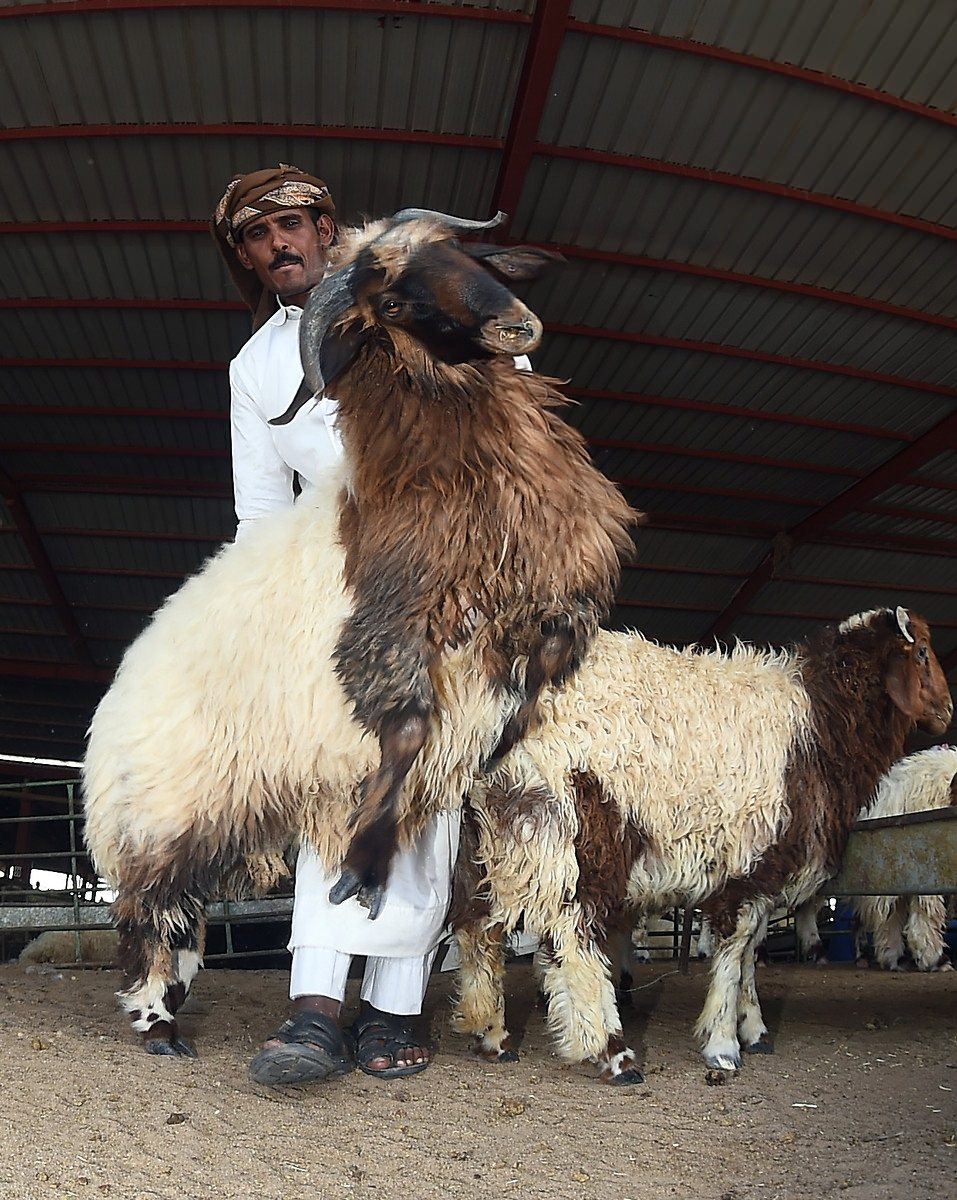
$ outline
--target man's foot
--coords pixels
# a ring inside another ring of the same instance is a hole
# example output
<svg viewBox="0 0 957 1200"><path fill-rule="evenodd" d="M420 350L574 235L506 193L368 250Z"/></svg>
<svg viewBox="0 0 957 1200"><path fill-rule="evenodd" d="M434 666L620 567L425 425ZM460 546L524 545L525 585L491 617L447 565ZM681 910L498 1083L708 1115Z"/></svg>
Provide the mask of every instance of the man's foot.
<svg viewBox="0 0 957 1200"><path fill-rule="evenodd" d="M370 1075L386 1078L394 1078L418 1073L426 1069L431 1061L428 1048L419 1044L405 1017L382 1012L363 1002L361 1012L351 1030L356 1043L356 1060L360 1070Z"/></svg>
<svg viewBox="0 0 957 1200"><path fill-rule="evenodd" d="M301 1083L335 1077L352 1071L356 1064L350 1037L341 1029L336 1018L317 1010L301 1010L288 1019L249 1064L249 1074L256 1083L272 1085Z"/></svg>

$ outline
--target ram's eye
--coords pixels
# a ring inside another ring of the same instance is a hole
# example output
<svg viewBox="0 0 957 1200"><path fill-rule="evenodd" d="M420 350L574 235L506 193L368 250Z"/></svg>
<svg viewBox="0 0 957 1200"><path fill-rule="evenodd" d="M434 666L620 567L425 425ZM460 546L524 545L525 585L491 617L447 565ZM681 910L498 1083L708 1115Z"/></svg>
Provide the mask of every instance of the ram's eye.
<svg viewBox="0 0 957 1200"><path fill-rule="evenodd" d="M397 317L402 310L403 306L400 300L390 297L385 297L380 301L379 308L380 312L383 316L391 318Z"/></svg>
<svg viewBox="0 0 957 1200"><path fill-rule="evenodd" d="M928 661L928 651L926 645L921 644L917 647L916 656L919 662L924 663Z"/></svg>

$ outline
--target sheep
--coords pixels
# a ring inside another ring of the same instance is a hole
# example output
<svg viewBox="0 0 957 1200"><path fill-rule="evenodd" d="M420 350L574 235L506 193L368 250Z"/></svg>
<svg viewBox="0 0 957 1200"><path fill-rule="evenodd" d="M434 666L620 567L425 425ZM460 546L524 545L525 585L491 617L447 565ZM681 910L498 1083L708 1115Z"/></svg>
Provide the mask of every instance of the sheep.
<svg viewBox="0 0 957 1200"><path fill-rule="evenodd" d="M51 964L79 962L109 966L114 964L117 958L118 942L116 931L112 929L85 929L80 931L79 959L77 955L76 934L71 930L45 930L35 937L21 950L17 962L22 965Z"/></svg>
<svg viewBox="0 0 957 1200"><path fill-rule="evenodd" d="M741 1050L767 1053L771 1048L755 990L754 955L777 897L791 907L814 895L839 866L850 826L916 722L939 735L952 717L953 704L923 617L900 608L863 612L793 648L771 653L740 644L728 653L671 650L632 634L600 632L574 680L542 699L542 720L491 777L477 780L471 794L470 868L482 882L472 912L459 919L460 982L455 1026L476 1039L476 1049L489 1060L510 1056L496 935L521 919L548 947L544 984L549 1003L549 1021L563 1059L597 1061L607 1083L634 1083L642 1079L634 1055L623 1039L607 957L608 933L626 913L640 914L673 905L701 907L717 937L710 990L695 1030L709 1068L738 1070Z"/></svg>
<svg viewBox="0 0 957 1200"><path fill-rule="evenodd" d="M947 907L940 895L854 896L852 902L857 928L855 932L859 949L866 934L872 936L875 962L884 969L899 970L908 951L917 969L923 971L952 970L944 943ZM877 819L957 805L957 747L941 745L913 754L894 763L882 778L872 799L860 814L860 819ZM798 909L796 916L801 947L807 958L822 959L823 949L815 918L821 900L817 899Z"/></svg>
<svg viewBox="0 0 957 1200"><path fill-rule="evenodd" d="M118 995L151 1054L195 1054L176 1029L175 1016L201 964L205 902L218 889L264 891L275 879L289 844L305 836L331 871L342 869L334 899L358 893L375 917L395 840L407 845L436 811L460 803L476 772L520 736L542 686L571 674L611 601L635 513L589 460L583 438L554 413L564 399L547 378L514 369L513 355L535 347L542 325L500 280L530 278L553 257L528 247L459 246L454 237L477 224L413 210L343 235L335 269L311 294L302 321L302 353L308 379L282 421L324 380L333 387L344 454L342 471L222 550L166 602L130 648L92 720L83 772L87 840L98 869L118 892L113 908L128 985Z"/></svg>

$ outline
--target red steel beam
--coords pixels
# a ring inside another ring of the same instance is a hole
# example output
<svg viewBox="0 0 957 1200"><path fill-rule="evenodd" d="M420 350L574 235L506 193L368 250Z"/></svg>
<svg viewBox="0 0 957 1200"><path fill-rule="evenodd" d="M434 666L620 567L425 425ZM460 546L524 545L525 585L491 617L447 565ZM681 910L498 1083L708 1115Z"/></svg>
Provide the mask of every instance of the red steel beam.
<svg viewBox="0 0 957 1200"><path fill-rule="evenodd" d="M194 9L233 9L256 8L300 9L370 13L396 16L434 16L502 24L528 25L530 19L527 14L494 8L464 7L458 4L416 2L412 0L60 0L53 4L46 2L0 7L0 18L15 18L21 16L59 16L65 13L84 13Z"/></svg>
<svg viewBox="0 0 957 1200"><path fill-rule="evenodd" d="M493 189L492 208L513 216L516 210L534 150L567 22L570 0L551 0L536 4L524 62L501 159L498 177Z"/></svg>
<svg viewBox="0 0 957 1200"><path fill-rule="evenodd" d="M790 294L957 330L957 319L942 314L910 308L882 300L803 283L674 260L590 248L564 243L542 243L543 247L560 253L567 258L690 276ZM35 309L112 309L117 308L228 311L248 311L242 301L137 297L114 298L0 297L0 308ZM29 231L46 233L69 232L137 232L208 233L207 223L199 221L177 221L155 222L110 220L69 223L57 222L32 223ZM0 235L6 227L0 222ZM25 232L21 223L15 229Z"/></svg>
<svg viewBox="0 0 957 1200"><path fill-rule="evenodd" d="M788 531L787 535L792 545L811 540L863 504L869 502L874 495L897 483L912 470L946 449L957 445L957 410L832 501ZM740 588L731 602L716 619L706 636L721 636L748 606L751 600L773 576L775 556L770 550L762 561Z"/></svg>
<svg viewBox="0 0 957 1200"><path fill-rule="evenodd" d="M69 639L74 655L80 664L93 664L92 656L69 603L60 586L59 581L24 501L20 486L4 472L0 471L0 484L4 501L13 520L18 534L54 608L63 630L63 635Z"/></svg>
<svg viewBox="0 0 957 1200"><path fill-rule="evenodd" d="M601 401L615 401L632 404L734 416L749 421L766 421L903 442L913 441L913 436L905 432L855 423L832 421L790 413L774 412L704 400L696 400L643 393L576 387L570 384L566 387L570 397ZM42 405L15 403L0 403L0 415L118 417L126 417L176 420L180 419L225 421L229 417L225 409L159 409L128 405L121 406L99 405ZM49 360L49 365L55 365L60 360Z"/></svg>
<svg viewBox="0 0 957 1200"><path fill-rule="evenodd" d="M3 445L5 450L12 453L24 453L32 451L54 454L80 454L143 457L155 457L224 460L231 458L229 450L203 447L116 445L97 443L75 443L19 442L5 441Z"/></svg>
<svg viewBox="0 0 957 1200"><path fill-rule="evenodd" d="M604 339L678 350L716 355L847 376L857 379L918 390L957 399L957 388L924 380L867 370L849 365L778 354L737 346L637 332L576 325L550 323L545 327L550 333L571 336L582 336L595 340Z"/></svg>
<svg viewBox="0 0 957 1200"><path fill-rule="evenodd" d="M949 240L957 240L957 228L886 210L878 209L839 197L760 179L707 168L588 148L538 143L535 148L535 153L545 157L561 158L663 174L743 189L803 203L808 203L904 227Z"/></svg>
<svg viewBox="0 0 957 1200"><path fill-rule="evenodd" d="M892 107L918 117L957 127L957 117L952 113L826 73L780 61L760 57L713 44L659 34L642 29L618 28L587 22L576 22L570 25L570 31L646 45L707 58L779 75L817 87L822 87L872 102Z"/></svg>
<svg viewBox="0 0 957 1200"><path fill-rule="evenodd" d="M612 330L606 328L558 323L549 323L544 327L550 334L617 341L670 349L716 355L847 376L852 378L927 392L957 399L957 388L920 379L872 371L850 365L777 354L754 349L711 342L669 337L636 331ZM42 367L63 367L77 369L139 369L205 371L226 371L226 362L185 360L90 358L0 357L0 367L19 368Z"/></svg>
<svg viewBox="0 0 957 1200"><path fill-rule="evenodd" d="M689 275L695 277L782 292L831 303L860 308L910 320L933 324L957 331L957 319L940 314L913 309L881 300L794 281L701 265L689 262L594 249L559 243L543 243L544 247L558 252L569 258L664 272Z"/></svg>
<svg viewBox="0 0 957 1200"><path fill-rule="evenodd" d="M0 18L15 18L27 16L58 16L64 13L80 13L192 9L269 8L345 11L452 18L501 24L528 25L533 19L523 12L437 3L417 3L412 0L63 0L54 6L48 2L0 7ZM787 77L815 87L822 87L872 102L896 108L911 115L953 126L957 124L957 115L821 71L685 38L668 36L641 29L625 28L571 19L565 23L568 32L642 44L652 47L703 57ZM544 8L551 0L543 0L539 7Z"/></svg>
<svg viewBox="0 0 957 1200"><path fill-rule="evenodd" d="M663 174L731 187L837 210L861 217L903 227L948 240L957 240L957 228L896 212L872 207L840 197L761 179L708 168L589 148L535 142L531 154ZM54 138L92 136L90 130L99 129L103 131L99 136L149 137L158 131L167 136L239 136L246 130L250 136L260 136L266 130L275 136L315 138L321 130L325 136L404 142L442 143L453 147L498 150L504 145L499 139L416 131L331 128L291 125L247 126L176 123L163 125L126 124L117 126L71 126L25 127L0 131L0 136L10 140L40 136ZM43 232L44 222L7 223L0 232ZM83 227L95 226L97 222L62 222L76 232Z"/></svg>
<svg viewBox="0 0 957 1200"><path fill-rule="evenodd" d="M619 391L576 386L572 383L567 385L569 396L591 400L619 402L638 405L668 408L740 417L748 421L766 421L904 442L912 440L912 435L905 432L855 423L832 421L790 413L762 410L742 405L734 405L708 400L691 399L638 392ZM32 412L37 412L36 406L30 406Z"/></svg>
<svg viewBox="0 0 957 1200"><path fill-rule="evenodd" d="M46 126L0 127L0 142L131 137L140 138L164 136L217 137L299 137L315 141L342 140L449 146L454 148L500 150L503 144L500 138L482 135L388 128L272 123L224 123L202 124L187 122L150 122L152 123L74 124Z"/></svg>
<svg viewBox="0 0 957 1200"><path fill-rule="evenodd" d="M888 535L881 533L827 529L802 540L818 544L910 553L919 553L944 557L957 557L957 539L948 540L924 537ZM649 528L747 538L751 540L768 541L787 531L769 523L748 522L717 516L692 515L649 509L646 513Z"/></svg>
<svg viewBox="0 0 957 1200"><path fill-rule="evenodd" d="M532 19L525 13L500 9L464 7L456 4L417 3L412 0L64 0L53 8L48 2L0 7L0 18L69 13L133 11L197 8L271 8L345 11L452 18L501 24L528 25ZM957 124L957 115L825 72L685 38L658 34L648 30L611 26L574 19L566 21L566 31L644 45L707 58L774 74L895 108L915 116L953 126ZM544 0L539 7L545 8L552 0Z"/></svg>
<svg viewBox="0 0 957 1200"><path fill-rule="evenodd" d="M233 499L232 483L222 480L174 479L139 476L107 476L101 477L38 473L17 477L22 491L61 491L69 493L151 495L174 495L181 498L194 499Z"/></svg>

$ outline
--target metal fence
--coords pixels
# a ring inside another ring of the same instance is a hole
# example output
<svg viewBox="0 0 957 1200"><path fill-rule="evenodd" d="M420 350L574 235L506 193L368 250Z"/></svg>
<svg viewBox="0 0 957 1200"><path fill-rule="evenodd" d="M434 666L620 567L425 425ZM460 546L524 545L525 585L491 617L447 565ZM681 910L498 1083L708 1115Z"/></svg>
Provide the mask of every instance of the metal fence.
<svg viewBox="0 0 957 1200"><path fill-rule="evenodd" d="M83 933L112 927L110 888L96 873L83 840L83 815L78 779L0 783L0 958L13 959L38 935L52 930L74 936L56 940L63 963L84 963ZM286 951L292 907L292 880L260 900L242 901L215 898L207 908L207 938L206 965L283 965L289 961ZM40 886L52 875L57 878L54 886Z"/></svg>

